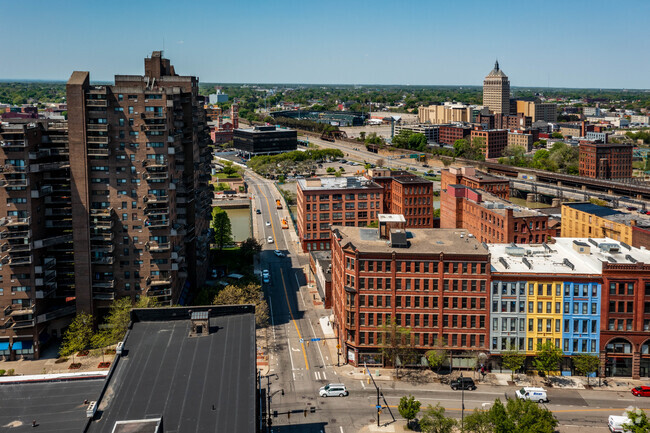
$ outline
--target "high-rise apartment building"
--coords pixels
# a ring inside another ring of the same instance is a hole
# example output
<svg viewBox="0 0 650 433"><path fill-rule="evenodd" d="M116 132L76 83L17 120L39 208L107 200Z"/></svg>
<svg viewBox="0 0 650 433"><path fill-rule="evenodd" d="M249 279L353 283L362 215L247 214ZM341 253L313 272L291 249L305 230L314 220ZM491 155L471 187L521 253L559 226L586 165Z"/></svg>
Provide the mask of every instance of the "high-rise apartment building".
<svg viewBox="0 0 650 433"><path fill-rule="evenodd" d="M177 75L169 60L163 58L161 52L154 52L150 58L145 58L145 75L115 75L115 85L91 85L89 72L74 71L67 84L68 130L70 153L72 219L74 223L74 269L77 310L90 312L107 306L114 298L128 296L135 299L141 296L152 296L166 303L182 302L187 290L202 284L208 269L208 227L210 211L209 165L210 161L209 136L202 99L198 96L198 78Z"/></svg>
<svg viewBox="0 0 650 433"><path fill-rule="evenodd" d="M53 336L57 338L75 311L72 248L72 221L70 217L70 193L67 132L66 123L49 123L32 119L14 119L0 124L0 158L3 163L0 167L0 201L3 205L0 209L0 355L12 360L18 357L35 358L40 357L40 344Z"/></svg>
<svg viewBox="0 0 650 433"><path fill-rule="evenodd" d="M483 87L483 105L488 107L491 112L505 115L510 114L510 85L508 77L505 74L499 67L498 61L496 61L494 69L485 77Z"/></svg>

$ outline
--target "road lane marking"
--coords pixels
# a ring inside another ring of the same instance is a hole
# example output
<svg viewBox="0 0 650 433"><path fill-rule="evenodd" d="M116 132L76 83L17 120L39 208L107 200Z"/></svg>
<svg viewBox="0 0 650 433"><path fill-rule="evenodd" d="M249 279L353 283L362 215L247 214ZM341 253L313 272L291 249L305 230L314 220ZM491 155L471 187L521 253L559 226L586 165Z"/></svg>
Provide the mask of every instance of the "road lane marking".
<svg viewBox="0 0 650 433"><path fill-rule="evenodd" d="M340 432L343 433L344 433L343 427L341 425L340 427Z"/></svg>
<svg viewBox="0 0 650 433"><path fill-rule="evenodd" d="M291 339L287 338L288 345L289 351L288 350L289 354L291 363L292 370L296 370L295 369L291 353L292 349L290 344L290 340Z"/></svg>
<svg viewBox="0 0 650 433"><path fill-rule="evenodd" d="M328 379L326 377L326 376L325 372L323 370L322 375L324 380Z"/></svg>
<svg viewBox="0 0 650 433"><path fill-rule="evenodd" d="M290 304L285 281L282 267L280 267L280 273L282 281L282 285L284 290L285 298L289 311L292 321L300 339L302 338L295 319L293 315L292 309ZM306 369L309 370L309 365L307 359L304 343L301 343L301 347L305 363ZM266 195L262 194L265 199L269 213L271 215L271 210L268 198ZM275 238L274 226L271 218L270 217L273 234L274 240Z"/></svg>
<svg viewBox="0 0 650 433"><path fill-rule="evenodd" d="M325 367L326 366L320 346L320 344L316 344L317 347L321 358L323 367ZM316 334L313 326L310 320L308 322L312 330L313 336L316 337Z"/></svg>
<svg viewBox="0 0 650 433"><path fill-rule="evenodd" d="M286 301L288 306L290 315L295 328L298 334L299 339L302 339L302 337L294 317L292 311L289 301L283 270L284 269L280 268L280 273ZM309 365L306 354L304 341L300 343L303 354L305 365L307 370L309 370Z"/></svg>
<svg viewBox="0 0 650 433"><path fill-rule="evenodd" d="M273 316L273 311L271 297L269 294L269 303L271 316L272 328L273 338L275 344L276 339L275 326Z"/></svg>
<svg viewBox="0 0 650 433"><path fill-rule="evenodd" d="M360 382L362 386L363 389L366 389L366 387L363 381L364 380L360 380Z"/></svg>
<svg viewBox="0 0 650 433"><path fill-rule="evenodd" d="M298 275L296 274L294 274L297 284L299 293L302 300L303 306L305 309L306 311L307 307L301 290L301 286L298 279Z"/></svg>

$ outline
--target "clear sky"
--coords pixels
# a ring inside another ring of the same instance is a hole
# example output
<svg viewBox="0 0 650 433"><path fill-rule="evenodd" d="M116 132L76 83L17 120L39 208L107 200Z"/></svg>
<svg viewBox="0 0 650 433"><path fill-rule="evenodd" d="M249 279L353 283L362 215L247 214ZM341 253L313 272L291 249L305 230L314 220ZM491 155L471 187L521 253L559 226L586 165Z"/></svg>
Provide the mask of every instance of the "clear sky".
<svg viewBox="0 0 650 433"><path fill-rule="evenodd" d="M650 39L648 31L650 0L575 0L518 0L514 1L484 0L318 0L190 0L186 1L110 0L18 1L0 0L0 26L3 36L0 46L0 79L67 79L73 70L90 70L92 81L111 81L114 74L143 74L143 57L163 48L180 75L197 75L202 82L390 84L432 85L480 85L497 57L512 86L620 88L650 88Z"/></svg>

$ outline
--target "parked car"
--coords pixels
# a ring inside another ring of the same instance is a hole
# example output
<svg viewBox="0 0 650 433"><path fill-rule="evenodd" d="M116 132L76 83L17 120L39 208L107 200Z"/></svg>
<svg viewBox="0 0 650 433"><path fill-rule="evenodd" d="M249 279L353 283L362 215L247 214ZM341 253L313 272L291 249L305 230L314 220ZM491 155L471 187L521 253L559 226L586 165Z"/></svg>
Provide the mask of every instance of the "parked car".
<svg viewBox="0 0 650 433"><path fill-rule="evenodd" d="M520 399L529 400L540 403L543 402L549 403L546 390L542 388L536 387L523 387L522 389L515 391L516 396Z"/></svg>
<svg viewBox="0 0 650 433"><path fill-rule="evenodd" d="M341 397L346 396L349 394L344 384L336 383L330 383L320 388L319 393L320 396L323 397L337 396Z"/></svg>
<svg viewBox="0 0 650 433"><path fill-rule="evenodd" d="M267 238L267 242L270 244L272 244L274 241L272 236L270 236Z"/></svg>
<svg viewBox="0 0 650 433"><path fill-rule="evenodd" d="M637 396L650 397L650 386L640 386L632 389L631 392L634 396Z"/></svg>
<svg viewBox="0 0 650 433"><path fill-rule="evenodd" d="M277 257L285 257L285 254L279 250L275 250L274 253Z"/></svg>
<svg viewBox="0 0 650 433"><path fill-rule="evenodd" d="M267 226L271 226L271 225L270 221L266 221L265 225Z"/></svg>
<svg viewBox="0 0 650 433"><path fill-rule="evenodd" d="M257 215L261 214L261 210L260 209L256 209L256 214L259 214Z"/></svg>
<svg viewBox="0 0 650 433"><path fill-rule="evenodd" d="M466 377L460 377L450 382L451 389L456 390L476 390L477 388L472 378Z"/></svg>

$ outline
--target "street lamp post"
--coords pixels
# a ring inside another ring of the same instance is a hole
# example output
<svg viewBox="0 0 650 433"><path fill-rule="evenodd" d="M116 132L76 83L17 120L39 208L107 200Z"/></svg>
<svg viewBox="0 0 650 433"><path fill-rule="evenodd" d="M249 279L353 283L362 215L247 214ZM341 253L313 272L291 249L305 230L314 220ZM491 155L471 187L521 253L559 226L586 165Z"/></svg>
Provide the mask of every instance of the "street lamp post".
<svg viewBox="0 0 650 433"><path fill-rule="evenodd" d="M465 431L464 430L464 389L463 376L462 371L460 375L461 395L461 432Z"/></svg>

